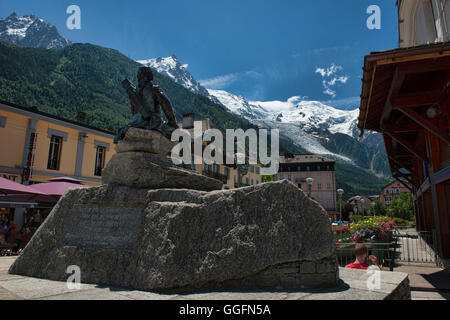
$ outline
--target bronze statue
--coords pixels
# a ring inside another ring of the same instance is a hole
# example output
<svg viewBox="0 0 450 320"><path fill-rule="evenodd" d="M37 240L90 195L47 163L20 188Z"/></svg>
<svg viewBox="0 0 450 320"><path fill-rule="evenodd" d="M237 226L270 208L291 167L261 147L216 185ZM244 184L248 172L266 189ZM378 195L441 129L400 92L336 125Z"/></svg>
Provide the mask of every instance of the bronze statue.
<svg viewBox="0 0 450 320"><path fill-rule="evenodd" d="M163 92L160 87L153 85L153 73L149 67L140 67L138 73L138 89L126 78L122 83L129 97L130 105L130 113L132 119L129 125L119 130L115 140L116 143L124 138L125 134L129 127L134 127L151 130L156 130L160 132L170 140L172 132L178 128L172 106L169 100ZM161 117L161 107L168 121L166 124Z"/></svg>

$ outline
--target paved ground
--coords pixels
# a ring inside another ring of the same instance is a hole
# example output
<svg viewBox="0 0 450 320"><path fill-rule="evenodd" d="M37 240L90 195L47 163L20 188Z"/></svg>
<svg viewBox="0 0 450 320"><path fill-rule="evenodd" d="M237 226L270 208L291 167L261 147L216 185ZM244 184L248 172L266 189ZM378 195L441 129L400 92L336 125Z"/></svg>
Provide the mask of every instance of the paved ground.
<svg viewBox="0 0 450 320"><path fill-rule="evenodd" d="M399 244L400 258L399 266L394 269L394 271L408 273L410 281L412 300L450 300L450 273L440 268L436 267L435 260L435 256L433 251L422 238L400 238ZM401 230L401 234L418 235L415 229ZM409 260L414 262L406 262Z"/></svg>
<svg viewBox="0 0 450 320"><path fill-rule="evenodd" d="M410 281L412 300L450 300L450 272L446 271L431 264L412 264L406 265L407 264L396 267L393 271L408 273Z"/></svg>
<svg viewBox="0 0 450 320"><path fill-rule="evenodd" d="M72 290L68 288L66 283L34 278L12 275L8 274L8 269L15 259L14 257L0 257L0 300L15 300L20 299L35 300L380 300L384 299L398 288L400 284L404 285L407 274L398 272L382 272L380 288L373 290L368 290L367 281L370 274L361 270L340 268L340 276L343 282L338 288L331 290L321 290L298 292L214 292L180 295L166 295L140 291L94 285L81 285L81 290Z"/></svg>

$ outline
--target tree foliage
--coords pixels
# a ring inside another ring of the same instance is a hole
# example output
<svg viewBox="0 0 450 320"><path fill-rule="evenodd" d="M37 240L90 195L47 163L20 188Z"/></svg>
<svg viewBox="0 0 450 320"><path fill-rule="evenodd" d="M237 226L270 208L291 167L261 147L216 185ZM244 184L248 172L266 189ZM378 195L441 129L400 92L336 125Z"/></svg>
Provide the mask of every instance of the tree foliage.
<svg viewBox="0 0 450 320"><path fill-rule="evenodd" d="M379 199L378 198L370 208L369 207L368 214L370 216L385 216L387 215L387 211L385 207Z"/></svg>
<svg viewBox="0 0 450 320"><path fill-rule="evenodd" d="M414 205L412 193L408 192L409 193L404 193L400 194L400 197L392 201L392 202L389 209L391 217L403 219L410 221L414 220Z"/></svg>

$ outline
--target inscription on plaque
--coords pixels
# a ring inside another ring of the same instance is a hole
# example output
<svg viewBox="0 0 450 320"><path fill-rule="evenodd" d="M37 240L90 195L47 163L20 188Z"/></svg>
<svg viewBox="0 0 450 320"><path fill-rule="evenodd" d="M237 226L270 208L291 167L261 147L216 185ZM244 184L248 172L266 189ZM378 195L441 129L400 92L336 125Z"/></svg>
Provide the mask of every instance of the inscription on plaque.
<svg viewBox="0 0 450 320"><path fill-rule="evenodd" d="M69 246L85 248L121 250L134 250L141 222L141 216L142 208L136 207L114 207L92 206L75 206L69 212L64 223L62 242L62 246Z"/></svg>

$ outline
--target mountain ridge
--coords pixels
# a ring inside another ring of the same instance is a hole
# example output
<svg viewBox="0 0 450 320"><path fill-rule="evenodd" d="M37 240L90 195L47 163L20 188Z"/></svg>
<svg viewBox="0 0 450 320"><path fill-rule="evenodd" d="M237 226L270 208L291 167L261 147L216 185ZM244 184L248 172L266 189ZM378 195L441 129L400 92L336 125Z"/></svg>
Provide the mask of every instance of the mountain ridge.
<svg viewBox="0 0 450 320"><path fill-rule="evenodd" d="M70 41L60 35L56 27L33 15L18 16L16 13L13 13L5 19L0 19L0 39L17 45L23 47L27 47L51 49L61 49L71 44Z"/></svg>

